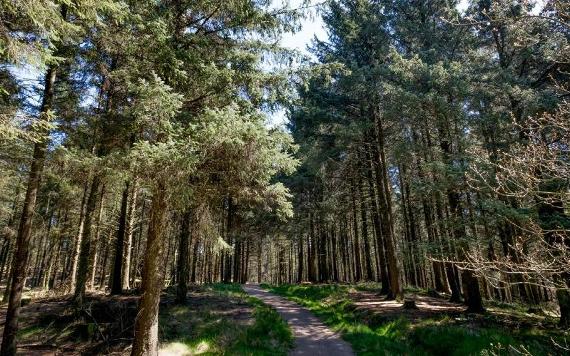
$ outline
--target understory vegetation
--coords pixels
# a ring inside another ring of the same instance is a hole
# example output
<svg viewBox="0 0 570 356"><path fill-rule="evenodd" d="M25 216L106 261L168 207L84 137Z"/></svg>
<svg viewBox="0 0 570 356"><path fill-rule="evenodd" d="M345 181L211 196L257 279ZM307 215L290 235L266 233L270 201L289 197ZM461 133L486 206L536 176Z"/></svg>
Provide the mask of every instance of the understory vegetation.
<svg viewBox="0 0 570 356"><path fill-rule="evenodd" d="M292 335L288 325L281 318L275 310L256 299L245 294L240 285L234 284L213 284L191 287L188 301L184 304L175 303L175 289L168 289L162 294L160 306L159 352L169 355L192 355L196 354L217 355L285 355L292 346ZM40 299L23 307L22 327L17 335L21 344L19 354L58 352L64 354L107 354L114 353L123 354L128 351L133 338L133 327L137 309L138 296L109 297L102 295L92 295L86 301L87 307L83 310L77 310L69 299L56 298Z"/></svg>
<svg viewBox="0 0 570 356"><path fill-rule="evenodd" d="M336 331L340 332L343 338L351 344L358 355L546 355L562 355L567 353L569 339L567 334L556 328L556 318L541 317L511 309L504 305L500 308L494 309L484 316L454 312L443 312L436 315L417 315L416 310L409 313L402 308L398 315L386 316L381 309L377 310L356 306L350 295L360 290L371 291L377 294L380 289L377 285L350 285L262 285L268 290L305 306ZM426 291L414 290L418 294L426 294Z"/></svg>
<svg viewBox="0 0 570 356"><path fill-rule="evenodd" d="M22 353L129 353L134 356L156 356L166 339L173 353L286 354L292 336L274 310L244 295L237 283L270 283L275 292L288 296L316 312L364 354L558 353L568 347L563 333L570 331L570 0L0 0L0 237L1 333L0 356ZM304 37L304 46L289 46Z"/></svg>
<svg viewBox="0 0 570 356"><path fill-rule="evenodd" d="M190 302L185 305L174 305L161 309L160 336L163 351L168 351L178 354L258 355L286 355L288 350L292 347L292 335L287 323L283 321L276 311L255 298L246 295L239 284L215 284L204 287L202 293L191 292Z"/></svg>

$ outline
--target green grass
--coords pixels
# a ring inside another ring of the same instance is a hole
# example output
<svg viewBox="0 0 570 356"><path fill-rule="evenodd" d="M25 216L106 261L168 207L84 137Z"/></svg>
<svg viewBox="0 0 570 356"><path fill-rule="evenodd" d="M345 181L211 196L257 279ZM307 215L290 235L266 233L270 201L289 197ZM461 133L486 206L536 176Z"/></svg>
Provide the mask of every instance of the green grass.
<svg viewBox="0 0 570 356"><path fill-rule="evenodd" d="M18 330L18 338L22 339L26 339L40 336L41 335L46 331L46 327L36 325L32 325Z"/></svg>
<svg viewBox="0 0 570 356"><path fill-rule="evenodd" d="M394 320L388 320L380 316L357 310L347 296L350 286L336 285L320 285L316 286L298 285L266 286L264 287L275 293L286 297L308 308L336 331L340 331L344 339L350 343L359 355L506 355L521 355L527 350L533 355L563 354L562 350L555 348L550 339L550 334L546 335L533 329L519 330L511 330L495 325L484 327L467 318L462 318L461 322L445 315L437 318L424 319L413 323L404 317ZM363 289L370 289L366 285ZM516 353L515 349L523 353Z"/></svg>
<svg viewBox="0 0 570 356"><path fill-rule="evenodd" d="M250 297L236 284L214 284L206 287L209 293L219 298L209 305L193 306L191 301L186 305L168 307L161 311L161 340L163 347L174 353L212 355L286 355L292 344L292 334L286 322L282 320L276 311L255 298ZM220 303L235 303L253 310L252 321L239 326L231 317L224 315L223 307Z"/></svg>

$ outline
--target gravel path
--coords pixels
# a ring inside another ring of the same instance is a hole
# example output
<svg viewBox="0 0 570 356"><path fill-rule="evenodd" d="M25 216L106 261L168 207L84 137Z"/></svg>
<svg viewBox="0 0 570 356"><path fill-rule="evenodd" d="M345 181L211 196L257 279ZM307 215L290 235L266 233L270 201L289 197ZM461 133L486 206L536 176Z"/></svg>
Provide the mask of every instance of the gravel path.
<svg viewBox="0 0 570 356"><path fill-rule="evenodd" d="M291 301L268 292L264 290L257 285L245 285L244 290L252 296L260 299L265 303L275 308L282 317L288 323L292 330L294 336L295 346L289 355L334 356L352 356L354 353L349 344L342 340L341 337L326 326L308 310Z"/></svg>

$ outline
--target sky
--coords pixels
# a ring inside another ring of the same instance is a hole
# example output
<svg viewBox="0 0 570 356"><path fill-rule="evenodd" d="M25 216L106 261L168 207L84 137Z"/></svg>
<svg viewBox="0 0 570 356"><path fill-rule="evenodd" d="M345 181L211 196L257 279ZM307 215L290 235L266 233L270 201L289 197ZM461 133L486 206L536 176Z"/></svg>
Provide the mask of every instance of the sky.
<svg viewBox="0 0 570 356"><path fill-rule="evenodd" d="M319 40L326 40L328 36L324 28L324 24L320 16L316 11L311 11L313 13L301 22L302 28L299 32L293 33L288 33L283 36L280 44L285 47L299 50L306 53L307 46L310 45L311 40L316 36ZM457 7L459 11L464 12L469 4L469 0L460 0L460 1ZM303 0L291 0L289 2L292 8L298 8ZM311 0L311 6L315 6L324 2L322 0ZM276 5L281 4L285 1L282 0L276 0ZM543 0L538 0L539 4L543 2Z"/></svg>
<svg viewBox="0 0 570 356"><path fill-rule="evenodd" d="M307 50L315 36L320 40L325 40L329 37L324 27L324 23L320 15L316 10L316 6L324 1L322 0L311 0L312 10L306 18L301 21L301 30L295 33L287 33L283 35L280 44L284 47L298 50L307 55L311 55ZM267 125L271 127L284 126L287 122L286 110L281 109L269 114ZM463 13L468 5L468 0L461 0L457 8ZM298 8L301 4L303 0L289 0L290 8ZM275 0L276 7L288 0Z"/></svg>
<svg viewBox="0 0 570 356"><path fill-rule="evenodd" d="M316 6L324 1L320 0L311 0L311 6L315 6L311 10L309 16L301 22L302 27L300 31L295 33L287 33L282 37L281 44L284 47L300 50L301 51L307 53L307 47L315 36L320 40L324 40L328 37L321 17L316 10ZM303 0L292 0L290 3L292 8L298 8Z"/></svg>
<svg viewBox="0 0 570 356"><path fill-rule="evenodd" d="M328 36L321 17L314 9L311 14L301 22L301 30L295 33L287 33L283 35L280 43L284 47L292 49L297 49L305 54L309 55L307 49L311 42L315 36L320 40L326 40ZM280 110L269 114L267 125L273 127L286 125L287 119L285 110ZM456 8L463 14L469 5L469 0L460 0ZM545 0L536 0L536 4L533 13L538 14L545 4ZM303 0L289 0L290 8L298 8ZM314 6L324 2L322 0L311 0L311 5ZM278 6L288 0L275 0L275 5Z"/></svg>
<svg viewBox="0 0 570 356"><path fill-rule="evenodd" d="M301 21L301 28L298 32L292 33L285 33L281 39L280 44L284 47L298 50L309 56L308 47L315 37L321 40L326 40L328 36L323 23L321 16L316 10L318 5L324 2L324 0L310 0L310 10L308 16ZM37 82L39 75L38 70L32 70L29 68L21 67L13 69L17 72L16 76L21 79L31 82ZM279 110L269 114L268 125L273 127L284 125L287 121L285 110ZM288 2L291 9L299 8L304 0L274 0L274 6L278 7ZM460 0L457 7L460 12L464 12L468 6L470 0ZM533 13L538 13L544 5L545 0L537 0Z"/></svg>

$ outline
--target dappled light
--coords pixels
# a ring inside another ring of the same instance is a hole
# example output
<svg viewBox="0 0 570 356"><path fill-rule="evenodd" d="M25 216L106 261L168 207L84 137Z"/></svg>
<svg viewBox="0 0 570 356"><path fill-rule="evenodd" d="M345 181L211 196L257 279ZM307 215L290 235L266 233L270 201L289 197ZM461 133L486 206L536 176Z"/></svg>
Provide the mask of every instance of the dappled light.
<svg viewBox="0 0 570 356"><path fill-rule="evenodd" d="M570 355L570 1L559 0L1 0L0 13L0 356L31 355L279 355L450 355Z"/></svg>

